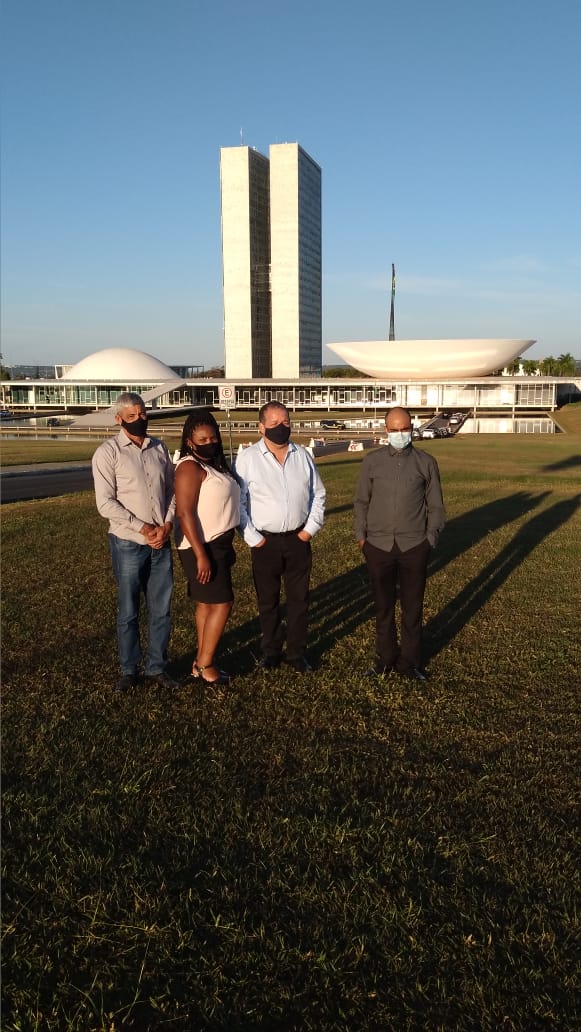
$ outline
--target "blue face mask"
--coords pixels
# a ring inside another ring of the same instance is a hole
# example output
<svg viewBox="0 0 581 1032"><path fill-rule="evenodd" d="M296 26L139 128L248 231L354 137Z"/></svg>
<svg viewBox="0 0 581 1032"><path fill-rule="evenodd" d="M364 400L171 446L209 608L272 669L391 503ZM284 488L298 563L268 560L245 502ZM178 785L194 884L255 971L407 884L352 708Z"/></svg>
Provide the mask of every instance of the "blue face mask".
<svg viewBox="0 0 581 1032"><path fill-rule="evenodd" d="M401 450L408 446L411 442L412 436L411 431L391 431L387 433L389 444L396 449Z"/></svg>

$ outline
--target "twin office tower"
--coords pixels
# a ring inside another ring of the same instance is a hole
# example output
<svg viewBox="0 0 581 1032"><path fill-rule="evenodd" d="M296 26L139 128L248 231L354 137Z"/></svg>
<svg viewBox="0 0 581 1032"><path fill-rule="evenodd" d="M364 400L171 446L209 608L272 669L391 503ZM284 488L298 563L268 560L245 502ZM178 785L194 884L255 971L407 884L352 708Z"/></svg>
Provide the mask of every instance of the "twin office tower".
<svg viewBox="0 0 581 1032"><path fill-rule="evenodd" d="M251 148L242 146L222 148L220 158L225 356L225 377L235 379L275 378L284 379L320 375L322 355L321 297L321 169L297 143L270 145L268 158Z"/></svg>

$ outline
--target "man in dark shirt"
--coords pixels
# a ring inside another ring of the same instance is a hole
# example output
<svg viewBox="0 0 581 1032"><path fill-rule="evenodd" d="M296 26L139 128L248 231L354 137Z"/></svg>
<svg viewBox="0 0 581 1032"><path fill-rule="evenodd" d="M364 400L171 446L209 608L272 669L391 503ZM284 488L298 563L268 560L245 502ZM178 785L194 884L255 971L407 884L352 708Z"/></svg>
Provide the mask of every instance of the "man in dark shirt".
<svg viewBox="0 0 581 1032"><path fill-rule="evenodd" d="M354 503L356 537L365 556L376 607L376 663L367 674L388 674L392 669L414 680L424 681L427 675L421 670L421 643L423 602L429 556L445 523L445 514L437 461L426 452L414 449L411 440L411 418L408 409L398 407L390 410L386 417L388 445L368 454L362 462ZM399 582L401 611L401 639L398 647L395 617L396 591Z"/></svg>

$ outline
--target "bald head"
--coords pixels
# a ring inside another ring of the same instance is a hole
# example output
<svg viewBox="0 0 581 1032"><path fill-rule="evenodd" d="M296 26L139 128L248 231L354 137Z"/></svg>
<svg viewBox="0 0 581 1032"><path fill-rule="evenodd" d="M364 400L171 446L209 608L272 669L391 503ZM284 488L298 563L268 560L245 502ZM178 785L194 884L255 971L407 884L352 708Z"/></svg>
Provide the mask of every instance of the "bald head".
<svg viewBox="0 0 581 1032"><path fill-rule="evenodd" d="M386 428L387 432L394 431L398 431L411 430L412 426L410 413L408 409L401 407L394 407L387 413L385 418Z"/></svg>

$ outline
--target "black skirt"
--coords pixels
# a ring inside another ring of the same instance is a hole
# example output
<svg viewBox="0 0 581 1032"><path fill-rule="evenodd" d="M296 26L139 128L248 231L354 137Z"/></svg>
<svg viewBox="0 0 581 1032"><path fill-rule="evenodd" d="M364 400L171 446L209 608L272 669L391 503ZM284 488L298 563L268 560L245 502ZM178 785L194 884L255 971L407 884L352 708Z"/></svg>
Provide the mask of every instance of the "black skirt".
<svg viewBox="0 0 581 1032"><path fill-rule="evenodd" d="M178 549L178 553L188 582L188 595L193 601L210 604L224 603L233 601L233 595L231 569L237 559L233 545L235 529L231 529L213 540L204 544L204 546L211 563L211 578L208 583L202 584L197 581L197 561L192 548Z"/></svg>

